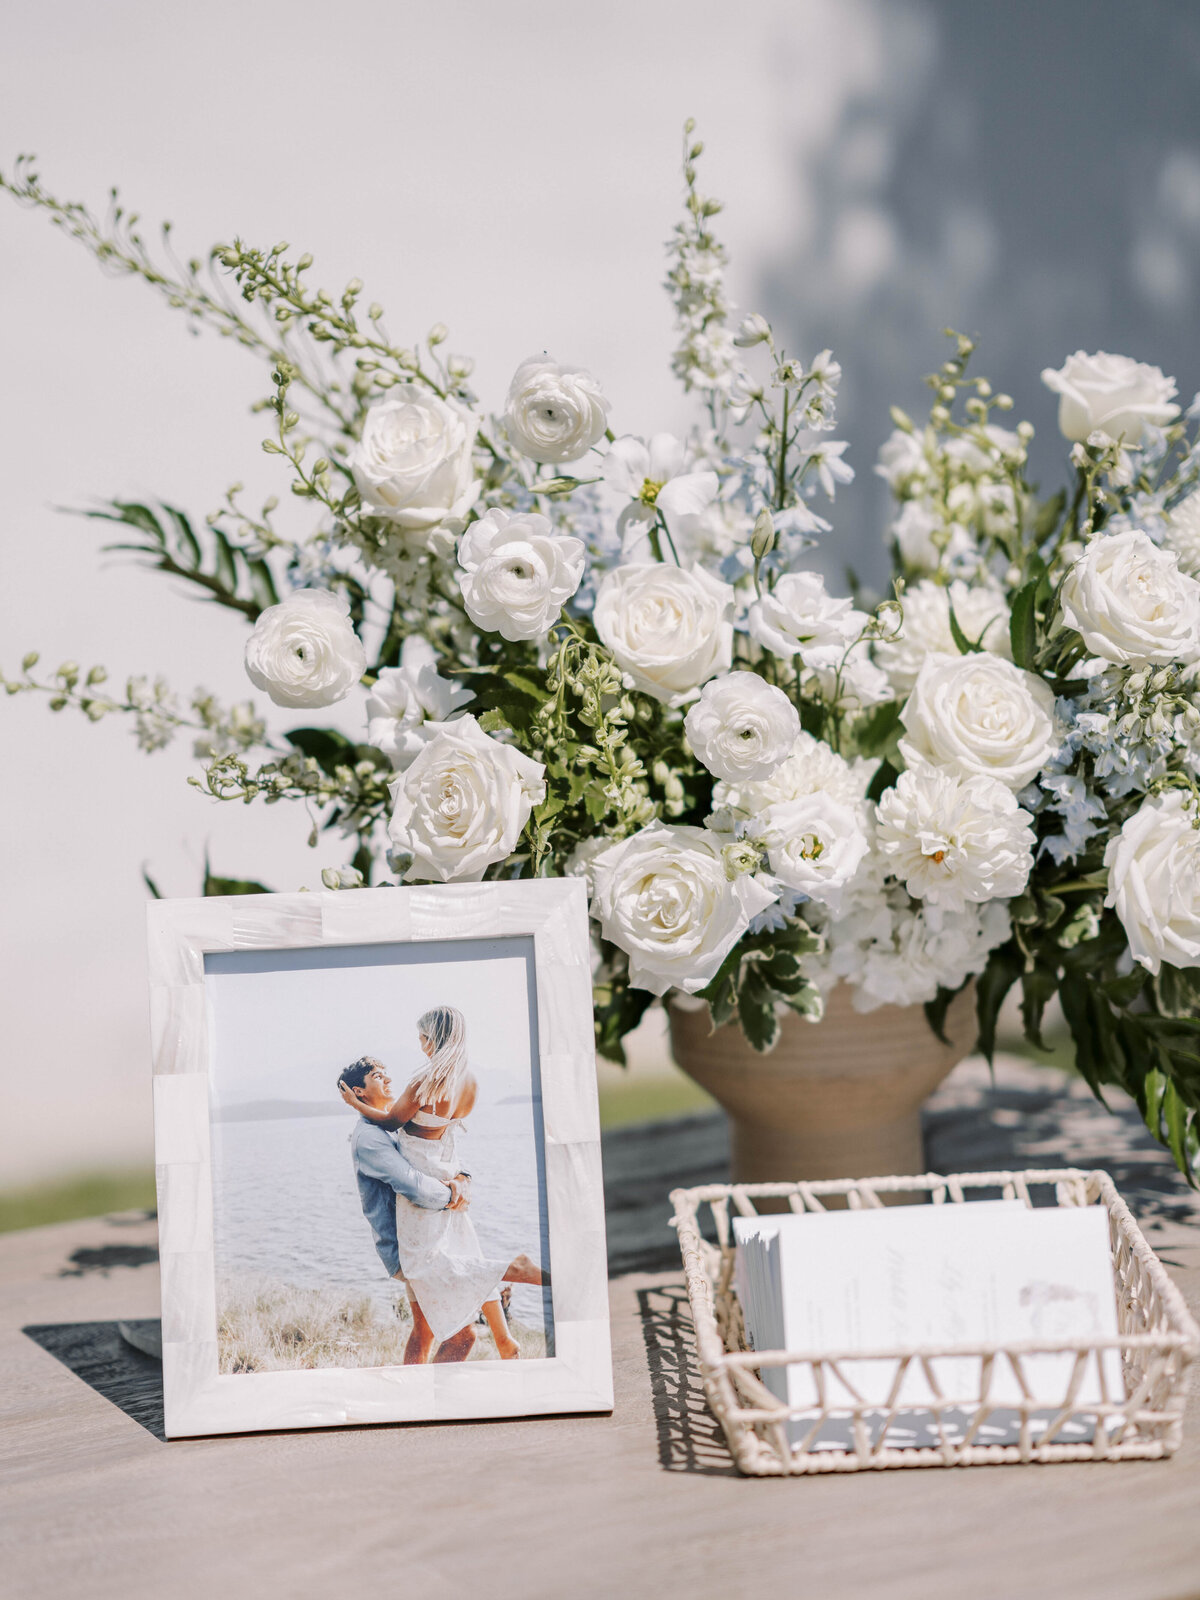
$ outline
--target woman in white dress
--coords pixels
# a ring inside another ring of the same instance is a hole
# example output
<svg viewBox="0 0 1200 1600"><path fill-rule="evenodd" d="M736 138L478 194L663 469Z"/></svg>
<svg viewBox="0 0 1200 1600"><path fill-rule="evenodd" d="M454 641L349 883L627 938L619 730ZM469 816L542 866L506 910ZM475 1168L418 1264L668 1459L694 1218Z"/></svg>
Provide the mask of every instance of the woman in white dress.
<svg viewBox="0 0 1200 1600"><path fill-rule="evenodd" d="M525 1253L510 1259L485 1256L467 1209L430 1211L396 1195L396 1227L400 1261L413 1309L412 1361L427 1361L434 1346L455 1338L454 1357L463 1360L474 1339L466 1340L481 1310L502 1360L519 1357L519 1346L510 1334L499 1295L501 1282L542 1285L550 1279ZM391 1129L398 1149L416 1169L449 1184L462 1170L456 1151L458 1133L474 1107L478 1085L468 1066L464 1020L457 1008L437 1005L419 1018L419 1043L428 1060L425 1068L386 1109L376 1110L354 1101L356 1110Z"/></svg>

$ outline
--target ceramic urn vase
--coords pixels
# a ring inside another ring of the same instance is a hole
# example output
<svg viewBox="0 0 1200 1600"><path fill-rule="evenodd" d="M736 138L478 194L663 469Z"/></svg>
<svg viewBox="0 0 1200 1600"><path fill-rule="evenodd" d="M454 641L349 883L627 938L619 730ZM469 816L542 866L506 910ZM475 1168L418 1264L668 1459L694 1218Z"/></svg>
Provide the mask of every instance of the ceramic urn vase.
<svg viewBox="0 0 1200 1600"><path fill-rule="evenodd" d="M712 1030L708 1009L670 1008L671 1039L676 1063L723 1106L731 1122L733 1181L752 1182L916 1174L925 1171L920 1119L920 1104L974 1046L976 1035L973 984L955 998L946 1017L946 1045L933 1034L922 1006L887 1006L862 1015L852 1008L850 987L840 983L829 997L824 1017L817 1024L788 1013L777 1046L768 1054L755 1053L734 1023Z"/></svg>

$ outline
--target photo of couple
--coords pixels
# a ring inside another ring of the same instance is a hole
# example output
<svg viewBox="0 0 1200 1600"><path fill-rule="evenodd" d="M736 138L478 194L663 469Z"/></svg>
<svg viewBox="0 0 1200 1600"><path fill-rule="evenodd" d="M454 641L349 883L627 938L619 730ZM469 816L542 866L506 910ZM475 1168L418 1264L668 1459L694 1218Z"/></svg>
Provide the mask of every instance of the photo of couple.
<svg viewBox="0 0 1200 1600"><path fill-rule="evenodd" d="M211 1092L218 1353L221 1373L545 1358L554 1354L532 939L521 938L212 954L204 960L212 1044Z"/></svg>

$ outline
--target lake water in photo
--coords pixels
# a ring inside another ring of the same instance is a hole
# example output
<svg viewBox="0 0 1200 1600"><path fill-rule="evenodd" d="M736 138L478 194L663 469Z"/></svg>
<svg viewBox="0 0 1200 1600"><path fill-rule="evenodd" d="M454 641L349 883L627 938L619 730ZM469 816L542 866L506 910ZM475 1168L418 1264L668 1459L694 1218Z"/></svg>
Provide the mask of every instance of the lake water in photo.
<svg viewBox="0 0 1200 1600"><path fill-rule="evenodd" d="M344 1290L347 1296L369 1295L381 1308L390 1308L405 1290L387 1277L359 1203L348 1141L357 1115L347 1107L331 1114L248 1116L242 1107L233 1117L217 1114L212 1121L216 1268L218 1279L263 1281L305 1289ZM481 1080L479 1100L467 1124L458 1131L458 1159L473 1178L470 1214L485 1254L511 1257L522 1251L551 1271L537 1160L540 1117L530 1096L488 1098L486 1081ZM509 1316L529 1329L552 1333L551 1289L514 1284Z"/></svg>

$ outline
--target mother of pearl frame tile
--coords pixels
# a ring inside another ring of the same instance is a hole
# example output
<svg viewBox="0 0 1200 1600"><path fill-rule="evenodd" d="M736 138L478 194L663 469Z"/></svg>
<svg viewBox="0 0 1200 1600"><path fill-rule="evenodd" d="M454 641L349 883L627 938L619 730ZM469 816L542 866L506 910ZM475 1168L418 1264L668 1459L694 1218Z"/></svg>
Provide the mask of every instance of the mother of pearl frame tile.
<svg viewBox="0 0 1200 1600"><path fill-rule="evenodd" d="M612 1410L612 1384L604 1217L585 885L578 879L544 880L156 901L148 906L156 1152L161 1264L165 1426L168 1437L403 1421L425 1421ZM505 937L531 934L534 943L555 1353L550 1359L359 1369L324 1369L221 1375L218 1368L210 1116L210 1031L203 958L208 952Z"/></svg>

